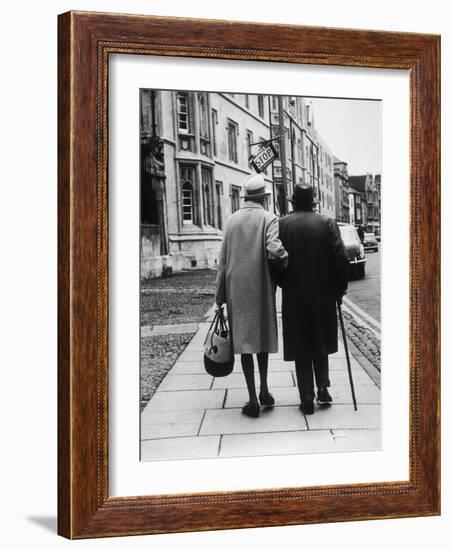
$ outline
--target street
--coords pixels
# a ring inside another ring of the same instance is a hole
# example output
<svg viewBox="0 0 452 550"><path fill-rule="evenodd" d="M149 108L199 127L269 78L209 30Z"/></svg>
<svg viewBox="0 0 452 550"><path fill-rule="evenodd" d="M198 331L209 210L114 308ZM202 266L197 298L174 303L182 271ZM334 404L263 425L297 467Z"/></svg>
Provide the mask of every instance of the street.
<svg viewBox="0 0 452 550"><path fill-rule="evenodd" d="M366 252L366 275L364 279L354 280L350 280L347 294L347 298L369 315L380 323L380 305L381 293L380 264L381 254L380 250L377 252Z"/></svg>

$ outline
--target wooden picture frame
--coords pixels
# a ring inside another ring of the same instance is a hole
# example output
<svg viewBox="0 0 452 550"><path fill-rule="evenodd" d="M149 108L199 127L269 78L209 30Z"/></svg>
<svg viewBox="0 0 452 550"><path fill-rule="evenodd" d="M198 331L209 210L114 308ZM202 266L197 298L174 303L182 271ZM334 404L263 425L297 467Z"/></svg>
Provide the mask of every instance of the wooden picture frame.
<svg viewBox="0 0 452 550"><path fill-rule="evenodd" d="M354 30L82 12L70 12L59 16L58 191L59 224L58 265L59 314L58 319L58 454L58 533L69 538L79 538L283 525L431 515L440 514L440 234L440 37L432 35ZM118 53L269 61L290 63L407 69L410 75L410 346L410 448L408 481L279 489L133 497L110 497L108 487L108 228L108 79L109 55Z"/></svg>

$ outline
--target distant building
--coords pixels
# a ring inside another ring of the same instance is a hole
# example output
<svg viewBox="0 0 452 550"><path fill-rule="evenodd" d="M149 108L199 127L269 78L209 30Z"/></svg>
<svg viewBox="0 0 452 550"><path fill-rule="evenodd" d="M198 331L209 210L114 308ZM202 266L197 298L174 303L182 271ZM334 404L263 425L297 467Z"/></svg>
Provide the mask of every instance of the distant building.
<svg viewBox="0 0 452 550"><path fill-rule="evenodd" d="M335 217L338 222L350 223L349 185L348 164L334 156L334 179L335 201Z"/></svg>
<svg viewBox="0 0 452 550"><path fill-rule="evenodd" d="M286 97L270 96L270 103L272 127L272 137L280 135L280 111L284 115L284 153L286 173L286 188L283 187L282 168L282 155L279 142L274 142L280 157L273 163L273 176L277 208L276 213L281 214L285 212L284 191L289 199L293 191L294 185L298 184L313 185L319 204L318 208L319 212L331 217L335 217L334 174L333 157L332 153L315 129L313 106L308 99L294 96Z"/></svg>
<svg viewBox="0 0 452 550"><path fill-rule="evenodd" d="M365 215L366 217L366 210L365 201L362 200L362 194L351 187L350 187L348 192L349 204L349 223L350 223L356 226L362 226L366 224Z"/></svg>
<svg viewBox="0 0 452 550"><path fill-rule="evenodd" d="M378 222L375 227L375 231L376 235L381 235L381 174L376 174L374 177L374 182L376 197L375 206L376 210L376 214L378 218Z"/></svg>
<svg viewBox="0 0 452 550"><path fill-rule="evenodd" d="M320 212L332 218L336 218L335 195L334 170L334 157L331 151L321 137L317 133L319 144L319 162L320 166L319 181L319 194L318 198L320 202Z"/></svg>
<svg viewBox="0 0 452 550"><path fill-rule="evenodd" d="M376 232L378 234L380 232L381 218L381 176L379 175L374 178L372 174L368 173L364 175L349 176L349 184L351 188L361 193L363 205L365 202L365 219L363 216L363 225L370 231Z"/></svg>

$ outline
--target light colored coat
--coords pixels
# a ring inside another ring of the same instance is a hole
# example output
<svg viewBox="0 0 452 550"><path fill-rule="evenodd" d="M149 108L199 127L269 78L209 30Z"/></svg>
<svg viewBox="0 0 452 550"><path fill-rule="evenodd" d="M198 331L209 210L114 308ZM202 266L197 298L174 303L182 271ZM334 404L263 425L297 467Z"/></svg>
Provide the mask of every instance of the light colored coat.
<svg viewBox="0 0 452 550"><path fill-rule="evenodd" d="M220 254L217 280L216 303L227 303L227 312L235 354L253 354L261 352L275 353L278 349L275 292L276 288L270 274L269 261L282 264L287 261L287 254L279 239L278 221L275 215L267 211L258 202L246 201L243 207L230 217L226 228Z"/></svg>

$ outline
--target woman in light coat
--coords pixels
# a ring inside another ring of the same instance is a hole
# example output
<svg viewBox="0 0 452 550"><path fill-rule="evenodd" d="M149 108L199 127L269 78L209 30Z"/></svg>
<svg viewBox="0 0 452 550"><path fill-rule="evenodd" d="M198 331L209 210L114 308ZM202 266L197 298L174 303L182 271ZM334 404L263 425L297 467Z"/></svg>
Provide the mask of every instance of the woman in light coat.
<svg viewBox="0 0 452 550"><path fill-rule="evenodd" d="M244 205L229 218L220 253L216 294L216 302L219 308L226 302L234 353L241 355L241 361L249 395L249 402L241 409L245 415L257 418L260 413L260 404L269 407L274 406L274 399L269 391L267 382L268 362L268 354L277 352L278 348L275 294L276 286L270 274L270 262L278 269L284 269L287 264L287 254L278 237L278 222L276 216L263 208L268 201L268 195L262 175L253 175L248 178L244 187ZM260 391L258 400L255 386L253 354L257 355L260 378Z"/></svg>

